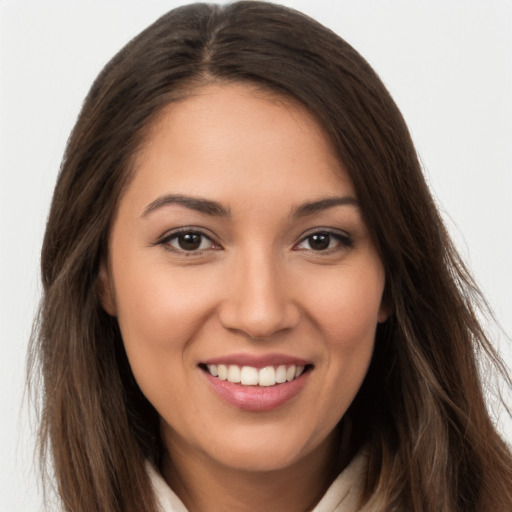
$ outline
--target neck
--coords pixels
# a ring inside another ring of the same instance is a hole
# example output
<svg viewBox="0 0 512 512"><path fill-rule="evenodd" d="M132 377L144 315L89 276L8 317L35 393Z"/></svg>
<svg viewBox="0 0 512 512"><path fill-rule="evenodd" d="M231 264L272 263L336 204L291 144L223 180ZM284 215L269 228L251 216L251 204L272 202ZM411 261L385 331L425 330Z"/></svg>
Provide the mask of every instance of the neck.
<svg viewBox="0 0 512 512"><path fill-rule="evenodd" d="M190 512L205 512L211 510L214 503L216 511L228 511L247 512L257 510L264 510L268 512L306 512L313 509L334 479L348 461L340 457L338 436L333 432L317 450L303 457L285 468L268 471L254 471L228 467L202 454L186 452L168 446L172 459L166 451L162 463L162 475Z"/></svg>

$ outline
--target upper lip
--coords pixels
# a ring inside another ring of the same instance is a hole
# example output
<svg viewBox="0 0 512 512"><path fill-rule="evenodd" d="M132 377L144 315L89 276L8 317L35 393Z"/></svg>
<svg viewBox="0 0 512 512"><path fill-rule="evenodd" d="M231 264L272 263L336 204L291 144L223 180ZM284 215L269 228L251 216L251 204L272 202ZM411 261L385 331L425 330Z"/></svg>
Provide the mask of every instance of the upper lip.
<svg viewBox="0 0 512 512"><path fill-rule="evenodd" d="M260 369L269 366L292 365L301 366L305 366L312 363L304 359L289 355L279 353L259 355L244 353L237 354L230 354L209 359L201 362L203 365L215 365L224 364L228 365L249 366Z"/></svg>

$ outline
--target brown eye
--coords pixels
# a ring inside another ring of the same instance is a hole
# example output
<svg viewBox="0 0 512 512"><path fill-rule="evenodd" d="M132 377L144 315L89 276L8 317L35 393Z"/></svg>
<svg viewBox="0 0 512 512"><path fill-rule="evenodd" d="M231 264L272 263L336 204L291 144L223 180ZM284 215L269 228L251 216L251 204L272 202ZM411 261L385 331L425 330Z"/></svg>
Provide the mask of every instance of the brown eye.
<svg viewBox="0 0 512 512"><path fill-rule="evenodd" d="M203 236L197 233L185 233L179 235L176 239L177 244L181 250L188 251L192 251L197 250L200 248Z"/></svg>
<svg viewBox="0 0 512 512"><path fill-rule="evenodd" d="M331 241L331 236L326 233L316 234L308 237L308 242L311 249L317 251L321 251L329 248Z"/></svg>
<svg viewBox="0 0 512 512"><path fill-rule="evenodd" d="M329 251L350 247L353 245L351 239L346 235L338 232L320 231L309 235L303 239L301 241L295 248L297 250L305 250L318 252Z"/></svg>
<svg viewBox="0 0 512 512"><path fill-rule="evenodd" d="M197 253L207 250L211 250L219 248L210 238L201 232L193 231L182 231L169 235L159 242L159 243L176 252Z"/></svg>

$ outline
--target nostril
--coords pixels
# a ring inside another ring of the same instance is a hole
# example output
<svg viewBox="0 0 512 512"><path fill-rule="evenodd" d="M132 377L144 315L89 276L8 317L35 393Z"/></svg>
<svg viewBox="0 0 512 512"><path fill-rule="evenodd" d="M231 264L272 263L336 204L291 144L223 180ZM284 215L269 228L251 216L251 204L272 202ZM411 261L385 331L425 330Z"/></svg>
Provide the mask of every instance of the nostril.
<svg viewBox="0 0 512 512"><path fill-rule="evenodd" d="M269 270L273 265L266 260L264 265L260 265L257 269L244 267L234 272L224 299L218 306L218 317L222 325L227 329L242 332L248 337L256 342L268 339L278 332L295 327L299 323L300 315L298 307L290 297L285 283L275 279L277 270Z"/></svg>

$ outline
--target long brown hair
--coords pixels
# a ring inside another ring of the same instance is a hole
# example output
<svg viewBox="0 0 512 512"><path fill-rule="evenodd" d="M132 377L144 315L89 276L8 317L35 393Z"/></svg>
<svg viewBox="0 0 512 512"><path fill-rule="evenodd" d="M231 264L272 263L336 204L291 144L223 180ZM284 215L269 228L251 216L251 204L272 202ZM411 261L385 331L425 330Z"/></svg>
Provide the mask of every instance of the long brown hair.
<svg viewBox="0 0 512 512"><path fill-rule="evenodd" d="M40 374L42 385L40 454L43 461L51 460L58 491L66 511L157 512L144 461L157 461L161 453L157 413L141 393L130 370L116 320L105 313L99 302L97 284L99 264L107 253L108 232L119 198L131 175L131 165L149 127L162 108L189 95L192 88L211 82L251 82L302 103L323 124L351 177L367 223L382 258L386 274L385 298L393 315L377 331L374 356L366 380L347 413L353 425L353 446L367 444L369 457L364 499L378 511L410 510L430 512L506 511L512 509L512 455L488 416L476 357L483 353L506 376L505 369L480 326L475 310L483 299L450 241L424 179L412 141L399 111L375 72L351 46L326 28L296 11L264 2L239 2L222 7L200 4L181 7L166 14L128 44L108 63L90 90L68 144L56 186L42 250L42 274L44 294L32 342L29 366L33 380Z"/></svg>

